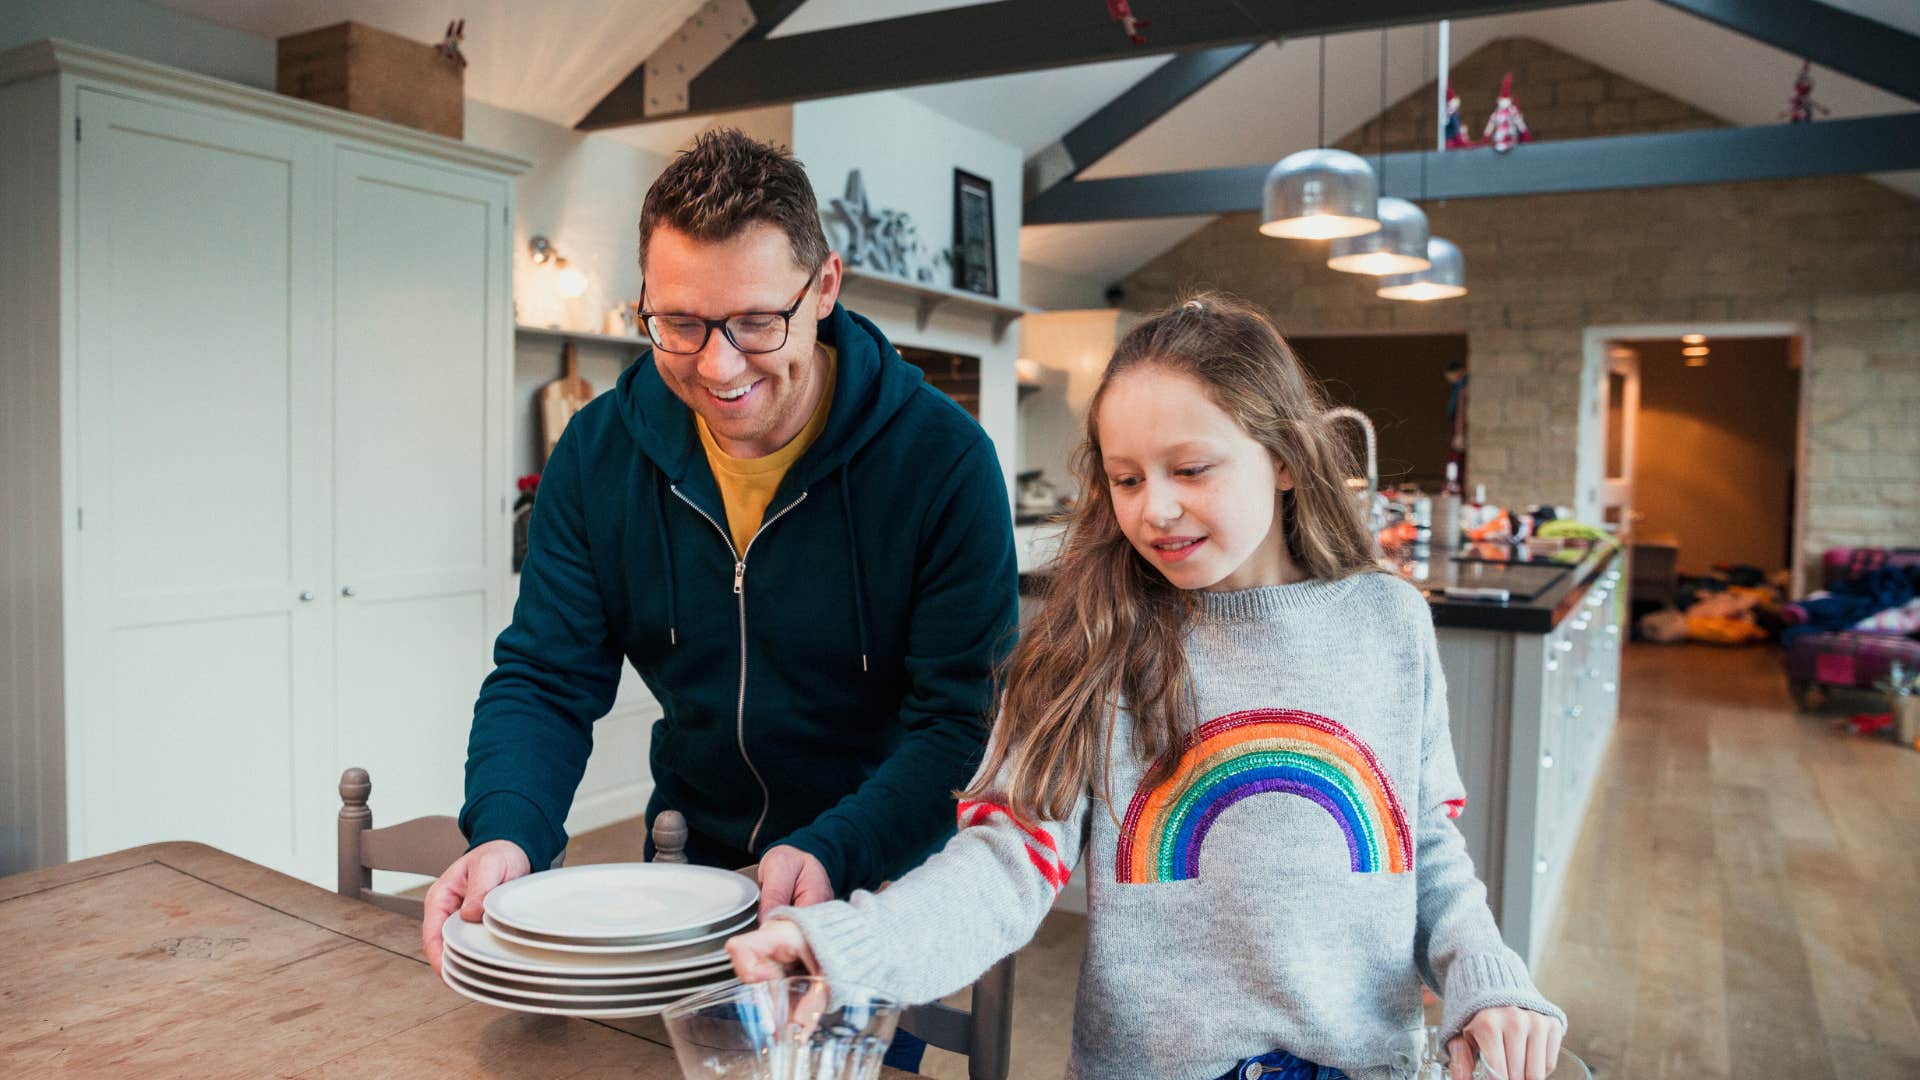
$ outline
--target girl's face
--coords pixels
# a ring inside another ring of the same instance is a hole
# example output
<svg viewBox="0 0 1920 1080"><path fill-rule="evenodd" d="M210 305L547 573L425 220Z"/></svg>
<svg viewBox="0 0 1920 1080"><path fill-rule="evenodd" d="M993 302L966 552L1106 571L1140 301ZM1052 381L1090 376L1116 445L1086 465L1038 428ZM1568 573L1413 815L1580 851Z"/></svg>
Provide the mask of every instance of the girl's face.
<svg viewBox="0 0 1920 1080"><path fill-rule="evenodd" d="M1109 385L1100 403L1096 423L1110 492L1120 528L1137 552L1179 588L1226 590L1287 583L1303 577L1287 553L1278 494L1293 487L1291 475L1227 413L1214 404L1197 380L1150 363L1126 372Z"/></svg>

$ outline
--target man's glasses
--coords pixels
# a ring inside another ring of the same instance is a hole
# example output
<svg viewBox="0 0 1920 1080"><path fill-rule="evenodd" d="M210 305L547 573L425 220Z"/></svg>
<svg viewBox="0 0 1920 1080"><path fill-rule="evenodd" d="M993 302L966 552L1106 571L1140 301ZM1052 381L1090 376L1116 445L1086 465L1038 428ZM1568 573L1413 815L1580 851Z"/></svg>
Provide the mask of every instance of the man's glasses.
<svg viewBox="0 0 1920 1080"><path fill-rule="evenodd" d="M792 319L805 299L817 274L817 270L812 273L791 306L783 311L738 313L714 320L692 315L642 311L640 317L649 336L658 350L672 354L695 354L703 350L713 330L718 329L735 349L745 354L763 354L778 351L786 344Z"/></svg>

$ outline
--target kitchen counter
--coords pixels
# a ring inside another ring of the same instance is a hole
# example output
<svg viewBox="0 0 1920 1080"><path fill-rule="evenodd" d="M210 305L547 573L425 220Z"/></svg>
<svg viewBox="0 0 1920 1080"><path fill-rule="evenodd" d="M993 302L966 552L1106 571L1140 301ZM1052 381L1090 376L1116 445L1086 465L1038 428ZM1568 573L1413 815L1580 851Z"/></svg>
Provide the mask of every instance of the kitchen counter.
<svg viewBox="0 0 1920 1080"><path fill-rule="evenodd" d="M1551 632L1576 610L1622 548L1616 541L1595 544L1535 545L1472 545L1467 548L1393 549L1385 557L1393 569L1428 595L1436 626L1536 634ZM1508 600L1466 599L1446 595L1448 588L1504 588L1510 593Z"/></svg>

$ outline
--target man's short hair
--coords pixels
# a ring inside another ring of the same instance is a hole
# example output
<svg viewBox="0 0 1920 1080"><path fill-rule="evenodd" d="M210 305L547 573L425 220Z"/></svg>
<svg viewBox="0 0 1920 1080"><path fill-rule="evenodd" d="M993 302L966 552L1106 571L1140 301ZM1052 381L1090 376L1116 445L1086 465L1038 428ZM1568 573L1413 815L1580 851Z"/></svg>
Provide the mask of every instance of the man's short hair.
<svg viewBox="0 0 1920 1080"><path fill-rule="evenodd" d="M787 148L753 139L734 127L703 133L663 171L646 194L639 224L639 255L643 272L648 244L656 228L665 225L700 241L718 242L730 239L749 226L763 221L777 226L787 235L795 264L811 272L826 260L829 248L822 229L816 197L804 169Z"/></svg>

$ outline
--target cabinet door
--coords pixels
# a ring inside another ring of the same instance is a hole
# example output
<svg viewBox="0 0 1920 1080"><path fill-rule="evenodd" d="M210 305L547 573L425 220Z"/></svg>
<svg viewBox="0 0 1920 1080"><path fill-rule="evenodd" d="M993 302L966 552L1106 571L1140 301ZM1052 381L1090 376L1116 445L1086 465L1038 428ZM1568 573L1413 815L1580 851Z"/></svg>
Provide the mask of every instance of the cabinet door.
<svg viewBox="0 0 1920 1080"><path fill-rule="evenodd" d="M333 483L337 669L335 775L346 765L366 766L373 778L376 825L426 813L455 813L462 799L466 739L477 689L489 669L490 639L506 565L504 419L510 290L505 211L510 188L503 182L339 145L334 152L331 262L335 439Z"/></svg>
<svg viewBox="0 0 1920 1080"><path fill-rule="evenodd" d="M324 502L315 497L327 455L324 373L313 345L315 144L299 131L264 122L82 90L77 99L84 135L76 149L76 425L78 480L75 652L69 670L71 855L77 858L152 841L194 839L288 872L329 864L331 851L301 850L298 770L329 721Z"/></svg>

